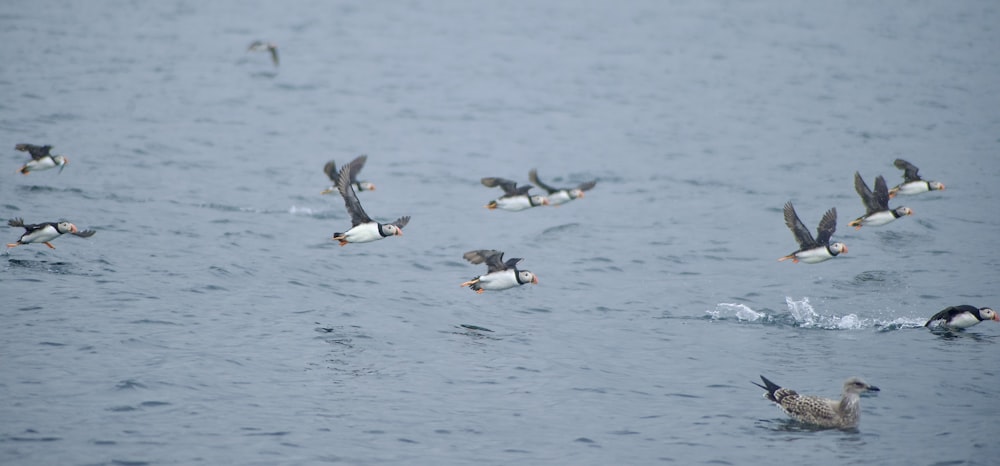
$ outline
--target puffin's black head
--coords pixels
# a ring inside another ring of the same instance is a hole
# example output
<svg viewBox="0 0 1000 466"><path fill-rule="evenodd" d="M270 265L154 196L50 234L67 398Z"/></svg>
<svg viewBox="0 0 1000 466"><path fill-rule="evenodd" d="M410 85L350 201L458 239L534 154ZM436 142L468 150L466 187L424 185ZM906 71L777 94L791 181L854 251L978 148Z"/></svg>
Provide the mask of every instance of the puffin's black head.
<svg viewBox="0 0 1000 466"><path fill-rule="evenodd" d="M987 320L1000 321L1000 316L997 312L990 308L986 307L983 307L978 309L980 320Z"/></svg>

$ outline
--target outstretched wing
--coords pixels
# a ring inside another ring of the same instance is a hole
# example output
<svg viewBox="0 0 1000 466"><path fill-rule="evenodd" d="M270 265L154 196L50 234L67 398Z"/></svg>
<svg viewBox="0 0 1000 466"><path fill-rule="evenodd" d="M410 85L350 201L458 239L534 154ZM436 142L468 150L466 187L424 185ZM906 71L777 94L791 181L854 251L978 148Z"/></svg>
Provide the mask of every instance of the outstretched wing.
<svg viewBox="0 0 1000 466"><path fill-rule="evenodd" d="M404 216L391 223L391 225L395 225L397 227L401 229L407 225L410 219L410 216Z"/></svg>
<svg viewBox="0 0 1000 466"><path fill-rule="evenodd" d="M487 187L501 187L504 191L506 195L511 195L524 194L516 187L516 182L502 178L494 177L485 177L480 180L482 184ZM520 189L526 192L525 187L521 187ZM527 189L531 188L530 184Z"/></svg>
<svg viewBox="0 0 1000 466"><path fill-rule="evenodd" d="M13 218L8 221L8 225L12 227L24 227L25 225L22 218Z"/></svg>
<svg viewBox="0 0 1000 466"><path fill-rule="evenodd" d="M50 151L53 147L49 145L39 146L31 144L22 144L24 143L15 145L16 150L29 152L33 160L38 160L42 158L50 156Z"/></svg>
<svg viewBox="0 0 1000 466"><path fill-rule="evenodd" d="M339 173L337 187L345 201L345 205L352 219L352 226L356 226L363 223L371 222L372 220L364 211L357 197L350 180L350 165L342 167Z"/></svg>
<svg viewBox="0 0 1000 466"><path fill-rule="evenodd" d="M88 230L79 231L75 233L72 233L73 235L85 238L88 238L92 236L96 233L96 232L97 231L88 229Z"/></svg>
<svg viewBox="0 0 1000 466"><path fill-rule="evenodd" d="M40 224L25 224L22 218L13 218L8 221L8 225L12 227L21 227L25 229L27 233L29 233L48 225L44 223Z"/></svg>
<svg viewBox="0 0 1000 466"><path fill-rule="evenodd" d="M279 57L277 47L273 45L272 45L268 47L268 48L270 52L272 60L274 65L277 66L279 65Z"/></svg>
<svg viewBox="0 0 1000 466"><path fill-rule="evenodd" d="M785 223L792 232L796 240L802 249L808 249L817 245L810 232L797 215L790 200L784 206L784 213Z"/></svg>
<svg viewBox="0 0 1000 466"><path fill-rule="evenodd" d="M822 217L817 230L816 242L820 245L828 245L831 238L836 229L836 225L837 215L836 208L831 208Z"/></svg>
<svg viewBox="0 0 1000 466"><path fill-rule="evenodd" d="M348 165L350 168L350 181L355 184L358 180L358 174L364 166L367 159L367 155L361 155L350 162Z"/></svg>
<svg viewBox="0 0 1000 466"><path fill-rule="evenodd" d="M593 188L596 184L597 180L591 180L593 181L584 182L577 186L577 190L578 189L582 191L587 191Z"/></svg>
<svg viewBox="0 0 1000 466"><path fill-rule="evenodd" d="M338 173L336 169L336 165L335 161L331 160L324 165L323 171L330 179L335 185L338 181Z"/></svg>
<svg viewBox="0 0 1000 466"><path fill-rule="evenodd" d="M922 179L918 174L919 169L912 164L902 159L896 159L894 162L894 166L904 171L903 175L905 182L919 181Z"/></svg>
<svg viewBox="0 0 1000 466"><path fill-rule="evenodd" d="M861 198L863 203L866 208L866 215L882 210L876 201L874 195L862 178L860 174L856 171L855 176L855 189Z"/></svg>
<svg viewBox="0 0 1000 466"><path fill-rule="evenodd" d="M503 252L496 250L474 250L463 253L463 258L464 258L473 264L479 264L485 262L488 268L488 273L499 271L506 270L506 265L502 262Z"/></svg>
<svg viewBox="0 0 1000 466"><path fill-rule="evenodd" d="M886 182L883 176L879 175L875 180L874 201L878 207L877 210L888 210L889 194Z"/></svg>
<svg viewBox="0 0 1000 466"><path fill-rule="evenodd" d="M557 192L560 189L549 186L545 184L538 179L537 173L537 169L531 169L529 173L529 180L536 185L550 194Z"/></svg>

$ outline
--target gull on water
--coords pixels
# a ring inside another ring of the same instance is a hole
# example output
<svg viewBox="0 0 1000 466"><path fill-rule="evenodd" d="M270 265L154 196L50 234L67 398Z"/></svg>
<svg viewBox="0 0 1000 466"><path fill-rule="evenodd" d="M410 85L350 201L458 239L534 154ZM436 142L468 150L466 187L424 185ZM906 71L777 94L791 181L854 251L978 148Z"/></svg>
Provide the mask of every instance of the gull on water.
<svg viewBox="0 0 1000 466"><path fill-rule="evenodd" d="M869 391L880 391L878 387L870 385L858 377L851 377L844 382L841 398L837 400L807 395L800 395L793 390L781 387L761 375L761 379L765 385L761 385L754 382L750 382L768 391L763 396L767 399L779 405L784 412L796 421L826 428L849 429L856 428L860 418L860 394Z"/></svg>

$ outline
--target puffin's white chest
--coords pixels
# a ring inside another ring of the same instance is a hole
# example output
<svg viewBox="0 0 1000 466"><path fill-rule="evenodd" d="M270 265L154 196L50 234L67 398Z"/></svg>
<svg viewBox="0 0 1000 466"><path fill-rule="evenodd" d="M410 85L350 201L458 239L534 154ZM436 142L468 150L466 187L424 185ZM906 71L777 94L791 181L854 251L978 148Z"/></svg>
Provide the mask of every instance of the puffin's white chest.
<svg viewBox="0 0 1000 466"><path fill-rule="evenodd" d="M950 327L959 328L967 328L977 324L981 321L969 312L964 312L955 316L949 321L944 321L943 324Z"/></svg>
<svg viewBox="0 0 1000 466"><path fill-rule="evenodd" d="M377 222L368 222L356 226L347 231L344 235L347 242L354 243L361 243L374 241L383 239L383 236L379 232Z"/></svg>
<svg viewBox="0 0 1000 466"><path fill-rule="evenodd" d="M558 205L566 203L574 199L569 195L568 190L561 190L556 192L549 195L548 198L550 205Z"/></svg>
<svg viewBox="0 0 1000 466"><path fill-rule="evenodd" d="M897 219L896 218L891 211L880 211L873 214L864 218L861 223L866 226L881 226L889 223Z"/></svg>
<svg viewBox="0 0 1000 466"><path fill-rule="evenodd" d="M519 196L502 197L496 200L497 208L510 211L521 211L533 207L527 195L517 195Z"/></svg>
<svg viewBox="0 0 1000 466"><path fill-rule="evenodd" d="M491 273L479 277L478 287L487 290L502 290L511 288L519 285L516 278L515 273L513 269L510 269Z"/></svg>
<svg viewBox="0 0 1000 466"><path fill-rule="evenodd" d="M913 195L929 191L929 184L925 181L913 181L911 182L905 183L899 186L898 194L909 195Z"/></svg>
<svg viewBox="0 0 1000 466"><path fill-rule="evenodd" d="M809 264L822 262L833 258L834 256L830 254L826 246L819 247L795 253L795 257L801 261L801 262Z"/></svg>
<svg viewBox="0 0 1000 466"><path fill-rule="evenodd" d="M42 243L50 241L62 235L55 227L48 225L30 233L23 234L19 241L22 243Z"/></svg>
<svg viewBox="0 0 1000 466"><path fill-rule="evenodd" d="M25 166L29 171L40 171L49 169L53 168L57 166L56 162L50 157L44 157L37 160L32 160L26 163Z"/></svg>

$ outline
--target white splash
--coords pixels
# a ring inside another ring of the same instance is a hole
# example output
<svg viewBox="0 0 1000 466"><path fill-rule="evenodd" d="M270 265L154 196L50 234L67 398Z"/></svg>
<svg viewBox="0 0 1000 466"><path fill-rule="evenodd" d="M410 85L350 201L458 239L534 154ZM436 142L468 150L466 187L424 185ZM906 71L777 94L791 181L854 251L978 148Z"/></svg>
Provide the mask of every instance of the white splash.
<svg viewBox="0 0 1000 466"><path fill-rule="evenodd" d="M788 314L781 314L769 315L764 312L757 312L745 304L733 303L719 303L714 310L704 311L714 320L721 320L729 318L734 318L742 322L777 323L793 324L802 328L808 328L848 330L871 329L884 330L895 330L903 328L914 328L921 327L923 323L922 319L899 317L889 320L883 320L876 318L861 318L856 314L852 313L841 316L833 314L829 315L822 315L813 307L807 296L798 301L791 297L785 297Z"/></svg>
<svg viewBox="0 0 1000 466"><path fill-rule="evenodd" d="M289 210L289 214L296 215L314 215L315 210L309 207L301 207L292 205Z"/></svg>
<svg viewBox="0 0 1000 466"><path fill-rule="evenodd" d="M755 322L759 320L768 318L765 312L757 312L744 304L732 303L719 303L714 311L710 310L706 311L713 319L718 319L726 316L722 314L733 314L738 320L743 321Z"/></svg>

